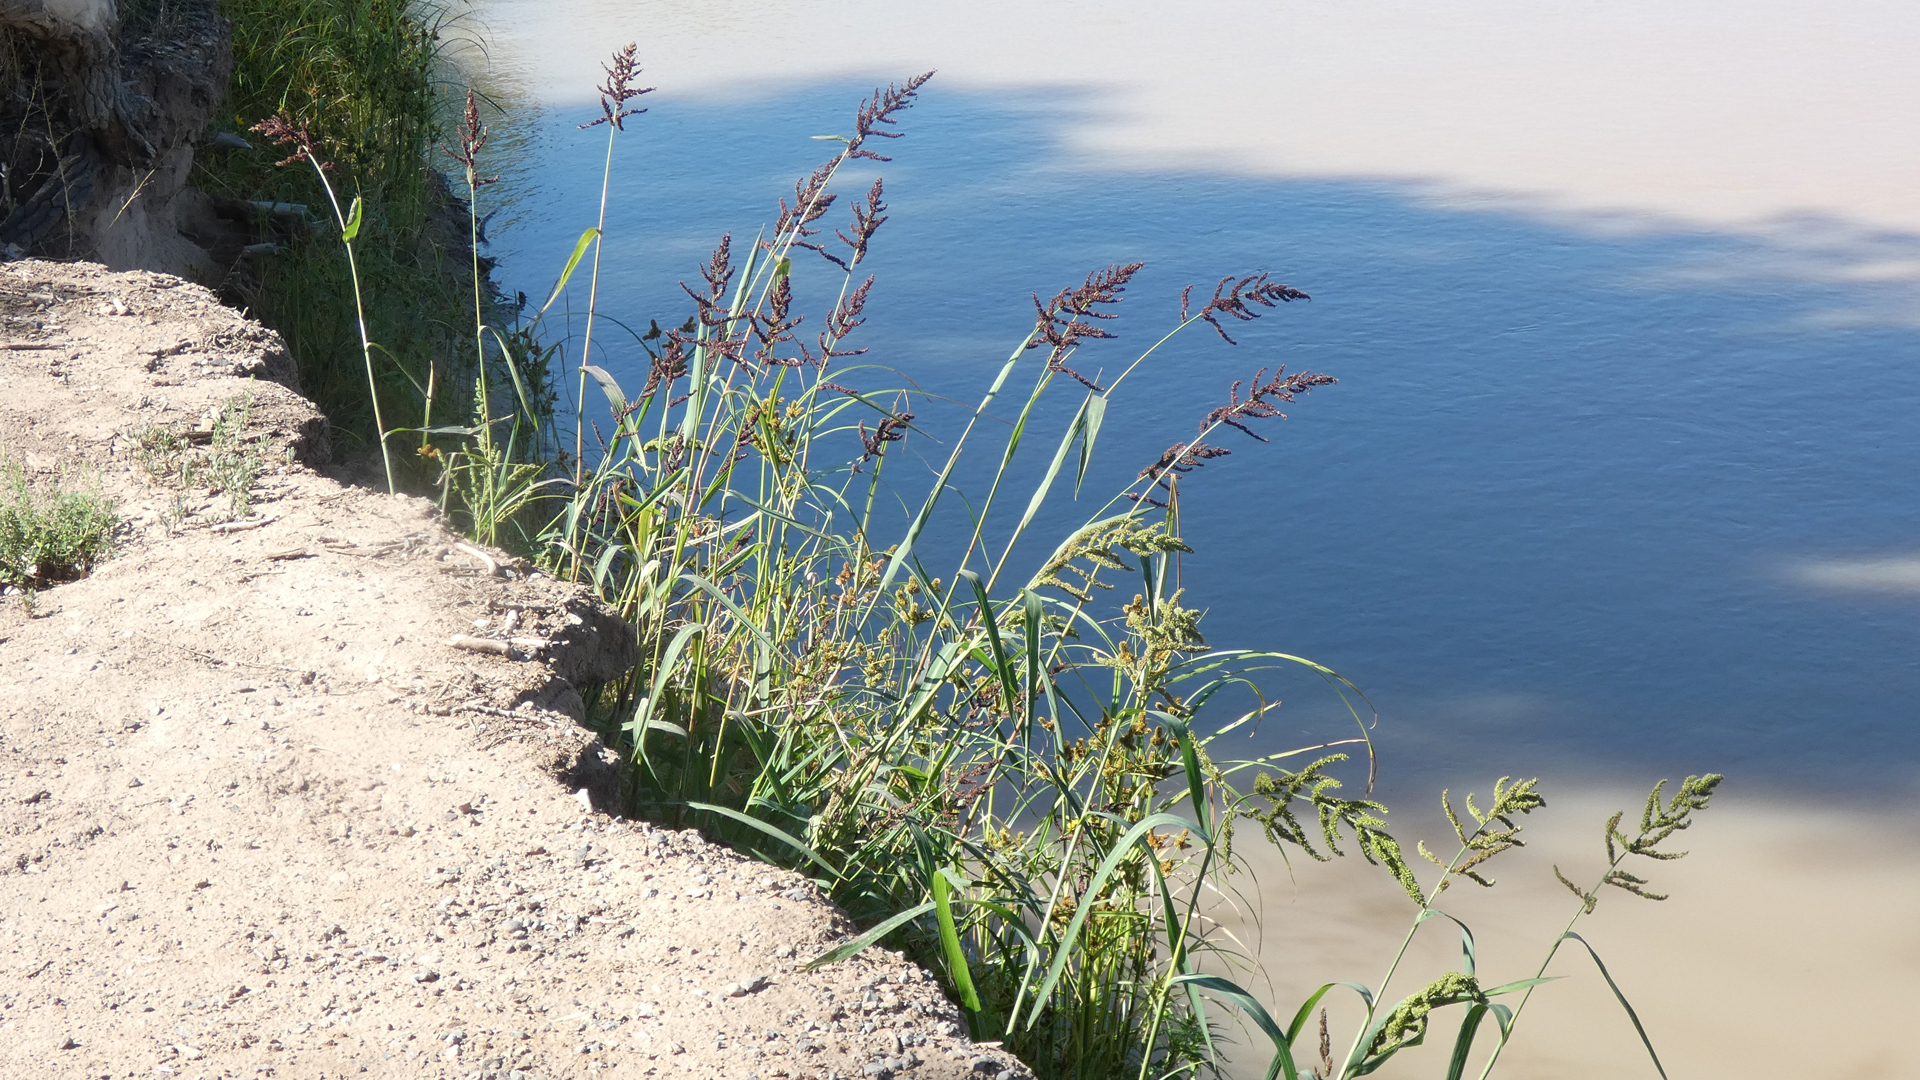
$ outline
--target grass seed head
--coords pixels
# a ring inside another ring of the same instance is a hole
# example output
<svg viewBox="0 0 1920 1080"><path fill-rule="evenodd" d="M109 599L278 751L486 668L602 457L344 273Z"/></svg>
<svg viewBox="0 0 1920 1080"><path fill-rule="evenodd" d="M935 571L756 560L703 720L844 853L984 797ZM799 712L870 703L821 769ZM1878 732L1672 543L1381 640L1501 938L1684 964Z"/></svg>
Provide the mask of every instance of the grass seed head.
<svg viewBox="0 0 1920 1080"><path fill-rule="evenodd" d="M611 63L602 65L606 78L597 88L603 115L586 124L578 125L581 130L610 123L614 129L624 131L624 118L644 113L645 109L624 109L626 102L653 91L652 87L638 88L633 85L640 71L637 61L637 43L630 43L613 54Z"/></svg>

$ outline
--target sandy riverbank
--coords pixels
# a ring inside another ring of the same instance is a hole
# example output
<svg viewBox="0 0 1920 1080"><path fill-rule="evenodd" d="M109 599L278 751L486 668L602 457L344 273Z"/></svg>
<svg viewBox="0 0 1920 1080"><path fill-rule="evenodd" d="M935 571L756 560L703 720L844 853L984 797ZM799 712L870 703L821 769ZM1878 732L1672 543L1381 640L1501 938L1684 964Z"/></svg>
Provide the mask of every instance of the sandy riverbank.
<svg viewBox="0 0 1920 1080"><path fill-rule="evenodd" d="M1029 1076L1006 1056L966 1042L957 1014L925 972L880 949L810 974L798 966L851 929L810 882L684 835L613 819L590 808L610 780L604 748L580 726L577 685L610 678L632 657L619 623L586 596L493 552L488 561L459 549L428 502L344 484L326 474L325 421L286 384L291 369L276 336L218 304L207 290L162 275L30 261L1 267L0 452L46 484L63 474L100 487L128 521L117 554L91 577L0 606L0 1061L25 1075L530 1077L593 1076ZM136 461L141 430L200 430L235 401L250 402L239 438L265 460L250 515L228 522L224 501L152 480ZM505 657L449 647L454 634L509 643Z"/></svg>

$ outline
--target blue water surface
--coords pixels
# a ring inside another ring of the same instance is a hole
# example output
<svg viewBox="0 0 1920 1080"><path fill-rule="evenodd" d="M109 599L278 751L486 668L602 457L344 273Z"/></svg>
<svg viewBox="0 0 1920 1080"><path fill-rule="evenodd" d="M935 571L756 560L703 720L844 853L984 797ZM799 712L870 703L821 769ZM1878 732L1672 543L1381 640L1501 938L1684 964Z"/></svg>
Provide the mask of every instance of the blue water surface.
<svg viewBox="0 0 1920 1080"><path fill-rule="evenodd" d="M1083 501L1052 507L1036 532L1046 548L1259 369L1283 363L1340 377L1260 428L1270 445L1226 432L1233 453L1183 482L1184 583L1213 645L1280 649L1326 663L1364 688L1378 710L1382 781L1389 791L1536 774L1608 781L1715 770L1788 798L1837 782L1861 796L1920 789L1918 592L1820 592L1795 575L1810 561L1920 554L1914 415L1920 394L1920 319L1890 318L1883 286L1794 273L1781 241L1635 222L1551 220L1494 199L1447 206L1410 184L1097 168L1063 148L1075 101L951 92L934 84L903 119L892 162L846 175L842 206L882 174L891 211L866 265L877 281L857 343L931 393L972 401L1032 322L1031 293L1050 294L1108 263L1145 260L1110 340L1083 349L1075 366L1112 373L1175 322L1181 287L1264 270L1314 296L1233 327L1237 349L1198 327L1116 394ZM680 290L724 230L742 251L795 181L836 147L807 137L846 130L866 83L832 83L726 106L650 95L616 148L601 309L632 325L679 323L690 309ZM542 298L598 203L604 129L576 130L597 108L513 115L492 245L504 286ZM1242 750L1262 753L1346 733L1338 701L1309 676L1275 679L1284 706ZM907 461L938 461L963 409L915 403L927 433L904 444ZM631 385L644 371L631 338L599 329L600 361ZM797 277L807 311L823 309L838 275L822 262ZM892 480L917 494L932 475L894 463ZM1028 453L1045 455L1066 415L1059 411ZM1920 238L1882 235L1871 243L1911 254ZM585 305L579 284L558 307Z"/></svg>

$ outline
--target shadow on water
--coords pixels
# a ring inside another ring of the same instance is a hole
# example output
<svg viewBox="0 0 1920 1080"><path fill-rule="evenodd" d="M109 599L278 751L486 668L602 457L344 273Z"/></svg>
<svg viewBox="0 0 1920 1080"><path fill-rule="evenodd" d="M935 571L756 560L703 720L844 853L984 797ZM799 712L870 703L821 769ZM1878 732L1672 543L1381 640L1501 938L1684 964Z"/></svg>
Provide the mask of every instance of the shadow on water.
<svg viewBox="0 0 1920 1080"><path fill-rule="evenodd" d="M877 276L862 360L899 368L929 392L971 401L1030 323L1029 293L1049 294L1107 263L1144 259L1113 341L1081 353L1082 370L1115 370L1175 319L1183 285L1265 270L1315 296L1236 330L1240 348L1192 332L1117 399L1082 503L1052 507L1052 535L1082 517L1260 367L1283 363L1339 375L1275 423L1184 483L1185 583L1215 645L1279 648L1329 664L1365 688L1379 710L1383 781L1390 796L1507 773L1609 782L1714 769L1753 784L1845 781L1859 796L1911 793L1920 774L1920 661L1920 504L1910 439L1920 379L1920 236L1863 234L1834 222L1789 221L1761 236L1714 233L1626 219L1548 220L1495 198L1441 204L1413 184L1104 171L1067 158L1059 148L1064 120L1095 102L952 93L935 85L907 115L883 174L892 211L866 267ZM832 83L718 108L654 94L618 146L602 290L604 308L631 326L681 321L689 308L678 289L726 229L742 242L774 216L774 200L827 153L807 137L840 130L867 84ZM602 133L574 129L592 109L509 116L508 198L492 232L506 286L541 297L597 205ZM1338 704L1310 678L1275 685L1286 701L1247 752L1339 736ZM808 311L822 309L838 274L822 262L796 279ZM637 383L636 346L613 335L599 361ZM944 450L919 437L905 447L928 460ZM937 437L942 408L914 408ZM838 185L863 191L871 173Z"/></svg>

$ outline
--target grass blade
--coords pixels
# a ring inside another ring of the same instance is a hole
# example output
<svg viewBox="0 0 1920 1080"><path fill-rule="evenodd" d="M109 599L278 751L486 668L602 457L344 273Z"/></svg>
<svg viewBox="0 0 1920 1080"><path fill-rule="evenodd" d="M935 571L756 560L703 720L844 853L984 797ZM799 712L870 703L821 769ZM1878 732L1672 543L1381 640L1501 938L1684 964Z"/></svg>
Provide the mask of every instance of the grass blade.
<svg viewBox="0 0 1920 1080"><path fill-rule="evenodd" d="M1022 516L1013 530L1016 535L1024 530L1038 512L1063 467L1069 453L1077 443L1082 444L1079 475L1084 478L1087 455L1084 445L1089 409L1094 400L1105 400L1089 394L1061 439L1045 473L1036 487Z"/></svg>
<svg viewBox="0 0 1920 1080"><path fill-rule="evenodd" d="M1617 1000L1629 1017L1653 1064L1663 1080L1667 1077L1663 1066L1637 1013L1618 986L1592 946L1576 932L1567 931L1560 940L1573 939L1585 947Z"/></svg>
<svg viewBox="0 0 1920 1080"><path fill-rule="evenodd" d="M1080 452L1074 491L1077 496L1091 462L1096 440L1103 422L1108 399L1103 395L1091 395L1084 406L1084 423L1080 445Z"/></svg>
<svg viewBox="0 0 1920 1080"><path fill-rule="evenodd" d="M1289 1039L1265 1008L1250 993L1221 976L1203 975L1179 975L1172 981L1174 985L1188 985L1214 993L1240 1008L1272 1041L1275 1051L1274 1058L1265 1075L1268 1080L1285 1075L1285 1080L1298 1080L1297 1066L1292 1057Z"/></svg>
<svg viewBox="0 0 1920 1080"><path fill-rule="evenodd" d="M809 971L831 963L835 963L853 956L876 943L890 933L909 922L934 910L934 902L930 900L915 907L897 914L850 941L819 955L802 966L802 971Z"/></svg>
<svg viewBox="0 0 1920 1080"><path fill-rule="evenodd" d="M599 228L589 228L581 234L548 299L541 307L536 318L543 316L563 292L582 259L588 247L600 234Z"/></svg>
<svg viewBox="0 0 1920 1080"><path fill-rule="evenodd" d="M1005 648L986 590L978 574L970 570L960 570L958 576L969 583L976 597L981 620L984 625L994 660L993 669L998 678L1009 709L1015 709L1021 701L1013 667Z"/></svg>
<svg viewBox="0 0 1920 1080"><path fill-rule="evenodd" d="M971 1014L977 1014L981 1008L981 1003L969 969L967 958L960 942L952 911L950 872L943 867L933 875L932 892L941 943L960 1004Z"/></svg>
<svg viewBox="0 0 1920 1080"><path fill-rule="evenodd" d="M1448 1069L1445 1080L1461 1080L1478 1027L1488 1011L1488 1006L1483 1004L1474 1004L1466 1013L1454 1043Z"/></svg>
<svg viewBox="0 0 1920 1080"><path fill-rule="evenodd" d="M600 386L615 414L623 413L627 406L627 398L612 374L597 366L591 365L583 365L583 369Z"/></svg>
<svg viewBox="0 0 1920 1080"><path fill-rule="evenodd" d="M817 852L803 842L769 823L728 807L697 801L687 801L683 804L690 808L723 816L752 828L780 842L796 851L837 879L842 875Z"/></svg>
<svg viewBox="0 0 1920 1080"><path fill-rule="evenodd" d="M1173 731L1180 747L1182 759L1189 787L1189 794L1200 836L1208 843L1212 843L1212 833L1209 824L1209 809L1206 796L1207 789L1198 759L1197 752L1189 727L1185 722L1169 714L1156 710L1149 710L1163 725Z"/></svg>

